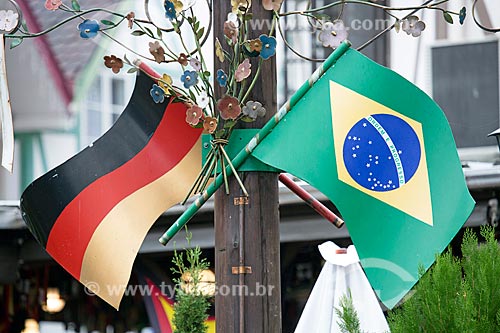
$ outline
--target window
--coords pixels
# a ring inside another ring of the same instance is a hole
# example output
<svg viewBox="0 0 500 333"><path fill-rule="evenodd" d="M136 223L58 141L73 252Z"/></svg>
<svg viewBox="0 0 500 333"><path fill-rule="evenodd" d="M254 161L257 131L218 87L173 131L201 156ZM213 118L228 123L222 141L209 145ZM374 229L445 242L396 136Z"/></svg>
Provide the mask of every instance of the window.
<svg viewBox="0 0 500 333"><path fill-rule="evenodd" d="M104 72L95 78L89 89L86 97L82 105L80 116L80 132L81 146L83 147L88 145L96 140L114 124L127 104L133 89L133 80L132 76L118 75Z"/></svg>
<svg viewBox="0 0 500 333"><path fill-rule="evenodd" d="M499 81L498 77L499 69L499 45L497 39L487 42L443 45L432 48L432 69L433 97L443 110L448 118L458 148L489 146L495 145L495 140L486 136L499 127Z"/></svg>

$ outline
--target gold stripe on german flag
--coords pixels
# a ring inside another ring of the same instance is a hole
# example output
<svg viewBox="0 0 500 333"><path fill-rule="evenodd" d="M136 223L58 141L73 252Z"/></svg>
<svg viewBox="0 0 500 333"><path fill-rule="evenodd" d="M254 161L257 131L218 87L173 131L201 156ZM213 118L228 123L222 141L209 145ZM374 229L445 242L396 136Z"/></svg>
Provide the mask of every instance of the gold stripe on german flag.
<svg viewBox="0 0 500 333"><path fill-rule="evenodd" d="M35 237L51 256L72 275L112 306L118 308L130 276L133 262L150 227L163 212L182 200L195 180L201 167L201 129L193 128L186 123L186 106L182 103L174 103L170 98L161 103L154 103L149 92L154 81L145 75L138 75L131 100L113 127L94 143L61 165L55 168L30 184L21 197L21 207L24 220Z"/></svg>

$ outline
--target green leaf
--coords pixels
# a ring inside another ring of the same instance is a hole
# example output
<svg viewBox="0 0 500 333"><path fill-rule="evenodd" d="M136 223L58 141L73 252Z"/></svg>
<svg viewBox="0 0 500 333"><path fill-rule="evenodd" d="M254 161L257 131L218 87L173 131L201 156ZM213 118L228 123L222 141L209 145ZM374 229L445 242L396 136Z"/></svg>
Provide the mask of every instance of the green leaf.
<svg viewBox="0 0 500 333"><path fill-rule="evenodd" d="M113 22L108 20L103 19L102 21L101 19L101 23L108 26L113 26L117 25Z"/></svg>
<svg viewBox="0 0 500 333"><path fill-rule="evenodd" d="M131 33L133 36L141 36L145 34L145 32L140 30L136 30Z"/></svg>
<svg viewBox="0 0 500 333"><path fill-rule="evenodd" d="M235 126L236 125L236 121L232 120L227 120L224 124L224 128L231 128Z"/></svg>
<svg viewBox="0 0 500 333"><path fill-rule="evenodd" d="M450 24L453 24L453 19L451 15L448 13L450 12L444 11L443 14L445 21Z"/></svg>
<svg viewBox="0 0 500 333"><path fill-rule="evenodd" d="M158 38L162 39L162 32L160 28L157 28L157 34Z"/></svg>
<svg viewBox="0 0 500 333"><path fill-rule="evenodd" d="M123 56L125 63L126 63L130 65L132 65L132 64L128 58L127 58L126 54L124 54L124 58Z"/></svg>
<svg viewBox="0 0 500 333"><path fill-rule="evenodd" d="M81 8L79 3L78 0L72 0L71 4L73 9L73 10L77 11L81 11Z"/></svg>
<svg viewBox="0 0 500 333"><path fill-rule="evenodd" d="M139 69L135 67L130 68L127 72L128 73L135 73L139 71Z"/></svg>
<svg viewBox="0 0 500 333"><path fill-rule="evenodd" d="M217 131L214 134L216 138L220 138L224 136L225 132L226 131L222 129Z"/></svg>
<svg viewBox="0 0 500 333"><path fill-rule="evenodd" d="M23 42L23 38L19 38L15 37L17 38L12 38L10 45L10 49L12 49L18 46Z"/></svg>
<svg viewBox="0 0 500 333"><path fill-rule="evenodd" d="M146 31L149 37L150 36L152 38L154 38L154 34L153 33L148 27L144 27L144 28Z"/></svg>
<svg viewBox="0 0 500 333"><path fill-rule="evenodd" d="M207 78L210 77L211 74L210 71L206 71L202 74Z"/></svg>
<svg viewBox="0 0 500 333"><path fill-rule="evenodd" d="M204 30L205 30L203 26L197 33L196 36L199 41L203 36L204 32Z"/></svg>
<svg viewBox="0 0 500 333"><path fill-rule="evenodd" d="M200 22L198 21L197 20L194 24L194 29L196 32L199 28Z"/></svg>
<svg viewBox="0 0 500 333"><path fill-rule="evenodd" d="M21 25L24 31L28 32L29 31L26 20L23 19L21 23Z"/></svg>
<svg viewBox="0 0 500 333"><path fill-rule="evenodd" d="M189 93L190 97L195 104L196 102L196 97L193 92L194 91L189 90L188 93Z"/></svg>

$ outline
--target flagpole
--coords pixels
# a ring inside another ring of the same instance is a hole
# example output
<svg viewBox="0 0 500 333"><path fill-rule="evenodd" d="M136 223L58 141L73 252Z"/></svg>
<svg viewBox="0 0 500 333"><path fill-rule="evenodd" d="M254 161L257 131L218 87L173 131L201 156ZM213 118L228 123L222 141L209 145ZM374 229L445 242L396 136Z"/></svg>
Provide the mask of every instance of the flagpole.
<svg viewBox="0 0 500 333"><path fill-rule="evenodd" d="M339 46L297 91L266 124L235 157L231 162L236 170L253 151L257 146L272 130L309 90L319 79L350 47L351 43L346 40ZM180 229L186 225L189 221L197 212L204 203L209 199L224 182L223 174L219 174L211 185L199 195L195 201L191 205L162 236L158 241L164 245L178 233ZM228 165L225 172L228 176L233 174L232 170Z"/></svg>

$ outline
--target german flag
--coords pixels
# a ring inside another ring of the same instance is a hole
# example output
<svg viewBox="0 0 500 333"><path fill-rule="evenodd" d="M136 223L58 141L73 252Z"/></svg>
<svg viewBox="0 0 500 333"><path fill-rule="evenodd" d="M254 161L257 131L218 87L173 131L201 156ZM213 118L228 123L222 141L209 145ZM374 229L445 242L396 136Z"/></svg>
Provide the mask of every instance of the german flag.
<svg viewBox="0 0 500 333"><path fill-rule="evenodd" d="M138 75L131 100L112 128L95 142L70 159L33 182L22 194L21 205L23 218L36 239L56 261L85 286L117 309L129 280L134 259L150 227L165 210L181 201L196 178L201 166L201 129L194 129L185 122L186 106L182 103L174 103L171 98L166 98L164 102L156 104L150 96L150 90L154 81L146 75Z"/></svg>

